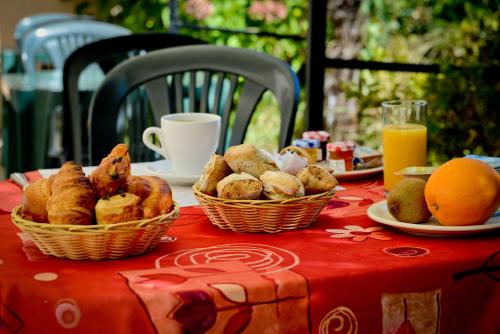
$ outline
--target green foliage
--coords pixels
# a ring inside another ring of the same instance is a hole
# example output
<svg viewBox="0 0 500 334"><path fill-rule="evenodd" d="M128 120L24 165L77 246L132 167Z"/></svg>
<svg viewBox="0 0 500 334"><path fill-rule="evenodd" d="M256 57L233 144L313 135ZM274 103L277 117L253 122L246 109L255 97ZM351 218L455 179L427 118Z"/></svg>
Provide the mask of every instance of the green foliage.
<svg viewBox="0 0 500 334"><path fill-rule="evenodd" d="M471 153L500 156L500 142L498 129L500 104L498 97L500 85L498 78L492 76L488 66L500 66L500 2L496 0L465 1L459 0L362 0L359 14L368 18L362 34L363 47L358 57L362 59L404 63L441 64L441 73L436 75L416 73L393 73L362 70L357 85L344 84L343 89L349 98L356 98L360 107L359 116L360 128L356 139L361 143L376 147L380 143L379 114L377 108L384 99L424 99L428 101L429 157L431 163L436 164L456 156ZM274 0L286 4L286 16L267 20L264 14L250 14L252 5L269 0L196 0L211 4L210 15L196 18L188 9L194 0L179 0L180 18L187 24L238 30L253 29L283 34L305 36L308 27L307 16L307 0ZM63 0L75 2L77 11L95 15L101 19L123 25L134 31L166 31L170 25L169 0ZM248 48L269 53L290 63L296 72L303 67L305 59L305 42L212 30L196 30L189 28L181 28L181 32L205 40L210 43ZM265 95L246 138L263 146L274 147L276 142L279 113L270 96ZM300 104L296 130L297 135L303 130L303 117L304 103ZM330 0L330 6L344 6L349 4L339 1ZM327 36L333 36L334 26L328 25Z"/></svg>
<svg viewBox="0 0 500 334"><path fill-rule="evenodd" d="M437 75L425 75L421 74L392 76L385 73L363 73L361 87L350 87L351 94L360 98L362 107L380 105L381 100L397 98L426 99L429 103L428 117L429 137L429 160L434 164L445 161L453 157L471 153L500 156L500 140L498 131L500 102L497 98L500 86L498 78L494 78L489 71L489 66L499 66L500 58L499 32L500 12L500 2L492 0L473 1L453 0L432 1L428 0L364 0L362 8L363 13L370 16L365 36L364 45L361 55L363 59L412 63L434 63L441 64L441 73Z"/></svg>

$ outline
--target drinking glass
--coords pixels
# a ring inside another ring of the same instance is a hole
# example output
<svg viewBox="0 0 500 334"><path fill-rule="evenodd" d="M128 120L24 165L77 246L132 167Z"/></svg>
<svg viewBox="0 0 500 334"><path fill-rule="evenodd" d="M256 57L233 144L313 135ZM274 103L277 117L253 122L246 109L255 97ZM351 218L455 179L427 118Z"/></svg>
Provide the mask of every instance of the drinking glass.
<svg viewBox="0 0 500 334"><path fill-rule="evenodd" d="M403 176L393 174L406 167L421 166L425 166L427 161L427 130L425 122L427 106L427 102L422 100L398 100L396 101L387 101L382 103L382 117L383 127L382 131L383 143L384 185L385 191L390 191L395 184L401 180Z"/></svg>

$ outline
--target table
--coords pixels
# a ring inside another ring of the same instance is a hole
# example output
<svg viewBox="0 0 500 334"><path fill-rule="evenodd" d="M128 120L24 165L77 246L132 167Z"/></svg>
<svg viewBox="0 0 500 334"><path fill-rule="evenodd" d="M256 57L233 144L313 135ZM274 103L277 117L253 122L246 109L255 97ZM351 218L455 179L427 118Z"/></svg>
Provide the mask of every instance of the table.
<svg viewBox="0 0 500 334"><path fill-rule="evenodd" d="M113 261L75 261L45 256L10 223L7 204L14 205L21 191L9 181L0 182L0 195L3 211L0 216L0 333L64 333L70 330L77 333L339 333L500 333L500 294L498 256L500 252L500 234L461 238L446 238L417 236L382 227L369 219L365 212L371 204L383 199L382 180L375 178L340 184L346 188L339 191L310 228L274 234L236 233L222 230L211 224L199 206L182 207L181 212L156 249L144 255ZM40 177L39 172L28 173L31 180Z"/></svg>
<svg viewBox="0 0 500 334"><path fill-rule="evenodd" d="M35 72L31 74L21 73L10 73L0 76L0 87L3 103L2 122L3 142L2 163L5 167L7 174L16 171L27 171L47 167L47 154L50 148L59 153L61 149L62 106L62 71L57 70ZM91 93L104 78L102 71L95 66L91 66L83 72L79 84L79 89L82 93L82 99L90 99Z"/></svg>

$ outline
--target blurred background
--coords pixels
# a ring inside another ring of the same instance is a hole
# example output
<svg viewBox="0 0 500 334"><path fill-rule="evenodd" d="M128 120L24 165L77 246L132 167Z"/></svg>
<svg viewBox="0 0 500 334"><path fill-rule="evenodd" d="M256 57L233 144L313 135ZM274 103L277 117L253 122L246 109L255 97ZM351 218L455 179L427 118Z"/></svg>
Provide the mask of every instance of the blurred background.
<svg viewBox="0 0 500 334"><path fill-rule="evenodd" d="M500 156L500 140L498 128L500 111L500 81L498 75L500 56L500 1L494 0L462 1L458 0L327 0L326 45L326 57L338 59L370 61L400 64L421 64L434 66L432 71L377 70L361 68L326 68L325 73L323 109L313 111L322 113L324 129L330 131L333 139L351 139L362 145L379 149L381 141L381 124L379 107L382 101L396 99L423 99L428 101L428 148L430 165L436 165L454 157L466 154ZM68 12L90 15L98 19L121 25L135 32L154 31L171 31L193 36L213 44L254 49L271 54L288 62L299 75L302 87L301 102L295 128L296 138L308 127L305 121L305 91L307 36L311 23L308 16L310 0L49 0L40 1L18 0L0 0L0 35L4 73L11 70L8 65L8 50L14 48L13 31L17 22L25 16L45 12ZM279 112L269 103L272 96L264 96L245 140L271 150L277 148L276 140L279 129Z"/></svg>

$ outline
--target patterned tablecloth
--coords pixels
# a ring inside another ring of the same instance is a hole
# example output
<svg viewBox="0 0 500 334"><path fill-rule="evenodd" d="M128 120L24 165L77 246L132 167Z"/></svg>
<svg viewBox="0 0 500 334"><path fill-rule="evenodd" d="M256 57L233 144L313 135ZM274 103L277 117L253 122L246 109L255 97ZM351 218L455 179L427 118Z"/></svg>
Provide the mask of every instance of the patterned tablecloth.
<svg viewBox="0 0 500 334"><path fill-rule="evenodd" d="M110 261L73 261L43 255L10 221L9 212L0 213L0 333L301 333L500 333L500 294L499 273L500 234L460 238L425 237L407 234L378 225L367 217L366 210L373 203L383 199L382 182L374 179L342 184L348 189L339 192L323 211L314 225L307 229L273 234L247 234L224 231L211 224L199 207L186 207L154 251L137 257ZM21 194L7 180L0 184L0 202L13 201Z"/></svg>

